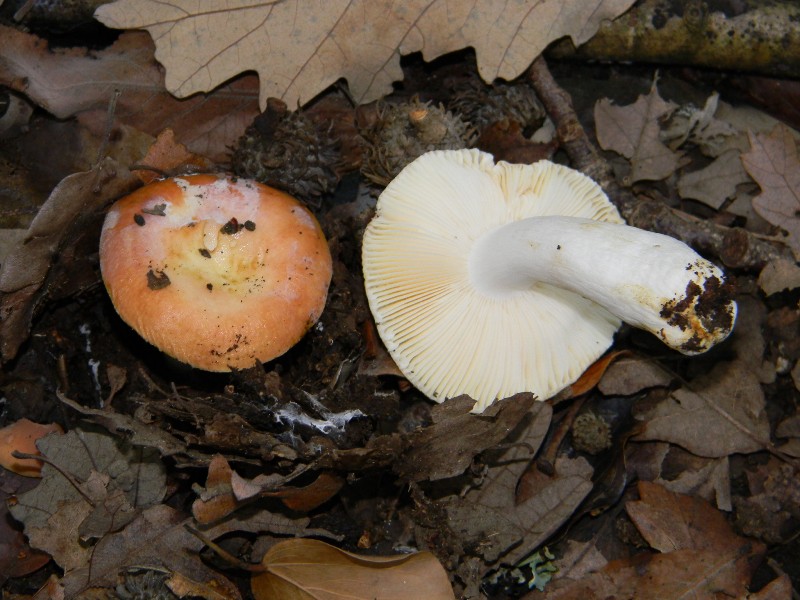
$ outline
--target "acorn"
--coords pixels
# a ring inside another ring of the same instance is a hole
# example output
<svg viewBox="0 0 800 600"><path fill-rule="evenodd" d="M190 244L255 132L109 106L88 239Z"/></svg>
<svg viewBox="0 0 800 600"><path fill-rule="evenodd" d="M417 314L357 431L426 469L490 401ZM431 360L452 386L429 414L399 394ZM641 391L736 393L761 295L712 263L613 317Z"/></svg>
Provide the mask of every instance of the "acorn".
<svg viewBox="0 0 800 600"><path fill-rule="evenodd" d="M342 161L338 142L332 134L330 125L315 122L301 111L288 111L285 102L270 97L266 111L258 116L236 143L231 155L231 169L238 176L254 179L307 201L333 192L339 181L338 167Z"/></svg>
<svg viewBox="0 0 800 600"><path fill-rule="evenodd" d="M573 446L576 450L590 454L595 455L608 449L611 445L612 438L610 425L605 419L591 411L583 413L576 417L572 425L572 440Z"/></svg>
<svg viewBox="0 0 800 600"><path fill-rule="evenodd" d="M479 133L488 126L506 120L518 123L524 130L537 130L544 121L546 114L545 110L532 87L524 83L512 84L500 84L488 86L481 81L475 81L463 89L455 92L449 104L449 108L475 127Z"/></svg>
<svg viewBox="0 0 800 600"><path fill-rule="evenodd" d="M459 149L468 148L475 139L475 131L458 116L448 111L442 106L436 106L428 102L421 102L415 98L408 102L382 106L379 110L378 119L363 134L367 142L367 150L361 169L362 174L377 185L385 186L409 163L424 153L434 150Z"/></svg>

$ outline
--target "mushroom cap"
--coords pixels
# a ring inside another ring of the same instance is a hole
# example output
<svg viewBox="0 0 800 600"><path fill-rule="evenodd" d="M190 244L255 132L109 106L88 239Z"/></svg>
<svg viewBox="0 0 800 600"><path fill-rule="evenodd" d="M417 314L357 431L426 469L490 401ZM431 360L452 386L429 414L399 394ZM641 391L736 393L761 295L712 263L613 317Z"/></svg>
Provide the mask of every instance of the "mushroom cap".
<svg viewBox="0 0 800 600"><path fill-rule="evenodd" d="M433 400L440 401L465 393L477 401L475 411L480 412L493 401L524 391L533 392L540 399L547 399L571 383L610 346L621 321L598 304L575 293L542 283L501 297L492 297L475 289L469 278L468 260L474 241L504 224L529 217L563 215L617 223L625 222L599 186L580 172L544 160L529 166L494 161L491 155L475 150L429 152L407 166L380 194L375 216L365 231L362 254L366 293L379 333L393 359L412 384Z"/></svg>
<svg viewBox="0 0 800 600"><path fill-rule="evenodd" d="M143 187L113 204L106 217L100 240L100 265L104 283L120 317L146 340L173 358L200 369L216 372L247 368L272 359L289 350L317 320L323 310L332 273L332 262L327 242L314 216L294 198L282 192L250 180L205 174L165 179Z"/></svg>

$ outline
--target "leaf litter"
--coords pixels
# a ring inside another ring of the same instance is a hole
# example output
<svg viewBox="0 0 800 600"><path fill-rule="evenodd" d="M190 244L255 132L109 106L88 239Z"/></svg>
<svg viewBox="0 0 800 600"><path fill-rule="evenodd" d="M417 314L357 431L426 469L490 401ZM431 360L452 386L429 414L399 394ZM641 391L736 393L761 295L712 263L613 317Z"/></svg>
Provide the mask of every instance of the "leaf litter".
<svg viewBox="0 0 800 600"><path fill-rule="evenodd" d="M328 80L303 71L294 88L246 75L228 82L246 64L212 64L206 82L187 75L176 52L162 76L146 34L127 31L104 50L48 50L39 36L3 26L12 52L0 52L0 82L66 121L58 125L76 139L84 135L116 152L130 150L123 162L102 161L56 188L44 205L33 204L34 219L3 230L18 231L1 266L4 418L59 419L68 431L63 440L40 443L46 464L37 487L2 481L0 492L10 503L11 527L0 531L0 561L19 582L52 558L27 589L41 597L141 593L215 598L318 597L346 590L366 598L396 590L397 597L531 598L656 597L681 596L788 597L798 521L796 462L800 452L796 402L800 369L796 265L790 261L730 270L741 292L739 322L730 342L711 355L689 361L668 355L635 332L621 331L617 344L624 355L608 355L551 405L524 394L496 403L482 415L473 415L468 397L433 406L409 388L374 337L360 279L358 239L370 215L375 190L357 174L365 141L355 124L375 107L352 107L337 89L298 111L335 131L345 151L337 193L314 199L312 206L328 237L336 265L326 313L295 350L266 366L221 377L198 374L154 356L121 325L101 292L94 253L102 207L136 183L126 168L143 161L142 177L222 162L270 92L295 102L319 93ZM640 97L630 105L596 95L582 110L595 118L599 145L618 155L622 182L648 191L667 184L686 224L707 219L794 248L796 133L740 106L734 111L714 93L694 104L675 93L674 76L665 71L636 82ZM506 66L479 46L476 58L422 69L406 66L404 86L383 101L401 102L414 93L468 115L463 98L514 97L479 82L478 73L520 73L532 58L511 56ZM502 105L477 142L504 156L551 157L558 142L537 145L515 107ZM372 88L345 63L329 64L326 77L345 76L356 99L382 96L389 81L403 77L393 65L380 72ZM571 419L588 414L606 420L611 444L591 454L577 443ZM437 36L423 27L426 59L467 43L467 37L434 44ZM567 31L580 41L596 28L596 20L579 12ZM388 25L414 43L392 49L390 62L419 42L402 23ZM182 91L207 91L182 101L167 93L182 76ZM124 87L111 121L106 107L114 88ZM159 39L155 52L187 42L178 29L176 40ZM600 2L604 9L622 12L628 3ZM45 75L25 81L35 62ZM193 14L181 26L202 22ZM123 2L104 11L125 11Z"/></svg>

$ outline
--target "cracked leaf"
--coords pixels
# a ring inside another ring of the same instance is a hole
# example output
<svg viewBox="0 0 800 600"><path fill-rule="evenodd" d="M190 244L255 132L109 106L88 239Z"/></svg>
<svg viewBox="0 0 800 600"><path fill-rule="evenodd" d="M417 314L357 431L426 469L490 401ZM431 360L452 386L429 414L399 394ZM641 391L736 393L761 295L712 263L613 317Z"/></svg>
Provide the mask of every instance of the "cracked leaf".
<svg viewBox="0 0 800 600"><path fill-rule="evenodd" d="M510 81L520 75L550 42L569 35L577 46L592 37L603 20L615 18L630 7L634 0L574 0L556 3L543 0L516 0L500 3L483 0L467 3L455 3L444 0L401 2L367 0L210 0L200 3L190 0L122 0L99 7L94 15L107 26L122 29L147 29L156 42L156 59L166 67L166 88L179 97L186 97L200 91L207 91L245 71L257 71L260 76L260 104L263 111L268 97L278 97L291 106L301 105L341 78L346 78L355 101L365 103L391 92L393 82L403 79L399 56L421 51L426 61L469 46L475 48L480 75L488 83L499 77Z"/></svg>

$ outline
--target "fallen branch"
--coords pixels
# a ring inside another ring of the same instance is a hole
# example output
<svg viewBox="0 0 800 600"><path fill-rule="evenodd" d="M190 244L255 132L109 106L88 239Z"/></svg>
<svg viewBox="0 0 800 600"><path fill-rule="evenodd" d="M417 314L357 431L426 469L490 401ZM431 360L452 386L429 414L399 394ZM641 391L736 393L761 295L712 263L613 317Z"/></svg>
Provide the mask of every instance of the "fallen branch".
<svg viewBox="0 0 800 600"><path fill-rule="evenodd" d="M559 141L576 168L588 175L602 186L630 225L672 236L685 242L703 253L716 255L727 267L759 270L767 263L780 258L795 261L789 248L779 242L763 239L739 227L729 227L696 218L682 211L674 209L659 201L642 196L636 196L630 189L621 187L616 181L611 167L592 143L579 121L570 96L554 79L544 58L540 57L531 66L528 75L536 92L556 126Z"/></svg>

